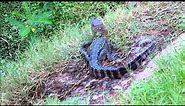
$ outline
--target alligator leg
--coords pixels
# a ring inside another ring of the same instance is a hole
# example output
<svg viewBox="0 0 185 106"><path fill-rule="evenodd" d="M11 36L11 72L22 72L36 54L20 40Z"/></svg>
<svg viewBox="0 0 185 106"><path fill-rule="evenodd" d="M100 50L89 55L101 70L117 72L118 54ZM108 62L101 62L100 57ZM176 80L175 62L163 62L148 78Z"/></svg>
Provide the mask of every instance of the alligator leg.
<svg viewBox="0 0 185 106"><path fill-rule="evenodd" d="M80 51L81 55L85 58L86 61L89 60L89 56L87 52L83 49L81 47Z"/></svg>
<svg viewBox="0 0 185 106"><path fill-rule="evenodd" d="M107 58L109 61L115 61L118 57L118 53L113 52L113 54L110 50L106 49L103 49L98 56L98 60L101 61Z"/></svg>
<svg viewBox="0 0 185 106"><path fill-rule="evenodd" d="M107 50L105 49L103 49L98 56L98 60L101 61L107 58L107 54L106 56L107 53Z"/></svg>
<svg viewBox="0 0 185 106"><path fill-rule="evenodd" d="M114 61L119 58L118 53L112 51L113 47L110 43L110 42L107 41L106 45L107 43L107 57L109 60L110 61Z"/></svg>
<svg viewBox="0 0 185 106"><path fill-rule="evenodd" d="M110 59L111 58L110 60L114 61L119 58L118 53L114 52L113 52L109 55L111 55Z"/></svg>

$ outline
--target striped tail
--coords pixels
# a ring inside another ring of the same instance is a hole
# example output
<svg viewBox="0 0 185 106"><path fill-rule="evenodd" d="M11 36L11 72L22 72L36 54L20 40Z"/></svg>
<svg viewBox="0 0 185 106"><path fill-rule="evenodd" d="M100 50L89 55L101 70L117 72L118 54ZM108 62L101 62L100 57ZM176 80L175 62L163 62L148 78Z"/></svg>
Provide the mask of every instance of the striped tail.
<svg viewBox="0 0 185 106"><path fill-rule="evenodd" d="M91 73L94 77L99 78L105 78L103 77L108 76L110 78L116 79L120 79L124 74L128 72L127 69L127 68L123 67L125 66L121 67L117 67L117 68L110 66L102 66L100 65L96 62L91 62L90 64L89 62L91 69ZM133 60L127 64L128 70L129 69L134 70L136 70L139 66L148 56L151 52L155 50L155 43L153 43L148 47L150 48L148 48Z"/></svg>
<svg viewBox="0 0 185 106"><path fill-rule="evenodd" d="M106 66L102 66L100 65L96 62L90 62L90 65L89 66L91 67L91 71L90 69L92 75L96 78L105 78L103 77L108 76L110 78L116 79L120 79L126 72L127 74L127 71L125 67L118 67Z"/></svg>

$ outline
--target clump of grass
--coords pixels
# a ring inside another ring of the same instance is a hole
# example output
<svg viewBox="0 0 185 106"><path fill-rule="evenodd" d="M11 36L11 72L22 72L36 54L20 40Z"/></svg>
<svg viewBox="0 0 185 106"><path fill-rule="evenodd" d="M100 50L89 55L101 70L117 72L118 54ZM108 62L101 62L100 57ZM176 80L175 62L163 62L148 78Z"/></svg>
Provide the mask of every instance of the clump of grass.
<svg viewBox="0 0 185 106"><path fill-rule="evenodd" d="M133 14L133 9L131 8L127 8L129 9L125 8L127 7L121 6L116 10L114 11L116 12L113 12L111 11L106 14L104 18L106 26L109 31L108 39L109 38L114 44L115 42L115 46L122 49L124 51L126 50L125 45L126 45L132 42L132 40L131 38L139 31L139 27L136 21L135 21L131 18Z"/></svg>
<svg viewBox="0 0 185 106"><path fill-rule="evenodd" d="M50 97L46 98L46 99L44 103L46 105L53 105L51 104L56 105L75 105L73 104L78 105L85 105L83 104L88 105L88 100L81 99L81 97L77 97L79 96L75 97L71 97L66 100L65 100L61 102L58 98L54 98Z"/></svg>
<svg viewBox="0 0 185 106"><path fill-rule="evenodd" d="M57 98L56 97L54 98L49 97L45 99L47 100L43 103L46 105L60 105L61 103L61 101Z"/></svg>

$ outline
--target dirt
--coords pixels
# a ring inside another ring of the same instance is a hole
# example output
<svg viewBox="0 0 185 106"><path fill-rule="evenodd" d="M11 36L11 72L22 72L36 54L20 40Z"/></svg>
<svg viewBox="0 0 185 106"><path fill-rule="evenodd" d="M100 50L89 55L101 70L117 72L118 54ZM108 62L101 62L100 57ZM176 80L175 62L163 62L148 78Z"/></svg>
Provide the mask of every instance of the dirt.
<svg viewBox="0 0 185 106"><path fill-rule="evenodd" d="M62 100L66 99L68 97L80 96L81 97L88 95L89 90L90 91L92 96L90 102L90 104L94 104L101 103L99 97L101 97L102 93L103 92L107 91L109 93L114 93L114 90L118 89L116 88L126 89L129 85L132 79L132 77L128 78L123 77L122 79L116 80L108 78L98 79L96 79L87 74L89 69L86 66L84 61L80 60L81 61L71 61L67 63L64 64L66 64L66 68L60 67L56 67L56 70L62 70L52 74L45 77L46 78L44 82L45 83L44 90L42 93L46 96L44 97L52 96L56 96ZM59 64L58 64L59 66L61 65Z"/></svg>

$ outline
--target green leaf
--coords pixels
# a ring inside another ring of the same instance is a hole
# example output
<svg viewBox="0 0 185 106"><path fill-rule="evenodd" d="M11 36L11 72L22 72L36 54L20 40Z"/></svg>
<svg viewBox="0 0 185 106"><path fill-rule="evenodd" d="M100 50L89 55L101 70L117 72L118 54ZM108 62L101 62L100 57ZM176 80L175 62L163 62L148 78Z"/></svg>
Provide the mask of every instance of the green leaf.
<svg viewBox="0 0 185 106"><path fill-rule="evenodd" d="M39 19L48 19L51 14L51 12L43 12L45 13L38 14L36 17Z"/></svg>
<svg viewBox="0 0 185 106"><path fill-rule="evenodd" d="M30 20L32 24L43 24L41 23L46 24L52 24L51 20L49 20L49 15L50 17L51 12L45 12L45 13L33 16L32 20Z"/></svg>
<svg viewBox="0 0 185 106"><path fill-rule="evenodd" d="M16 19L10 18L6 18L8 22L14 26L15 26L21 29L22 28L24 28L24 26L23 22L17 21Z"/></svg>
<svg viewBox="0 0 185 106"><path fill-rule="evenodd" d="M25 18L26 17L22 14L21 14L17 11L13 11L11 14L14 16L16 16Z"/></svg>
<svg viewBox="0 0 185 106"><path fill-rule="evenodd" d="M52 22L50 20L46 19L39 19L35 21L32 21L38 24L42 24L40 23L47 24L52 24Z"/></svg>
<svg viewBox="0 0 185 106"><path fill-rule="evenodd" d="M25 27L21 29L20 28L19 34L22 38L27 37L28 33L30 33L31 29L31 27Z"/></svg>

